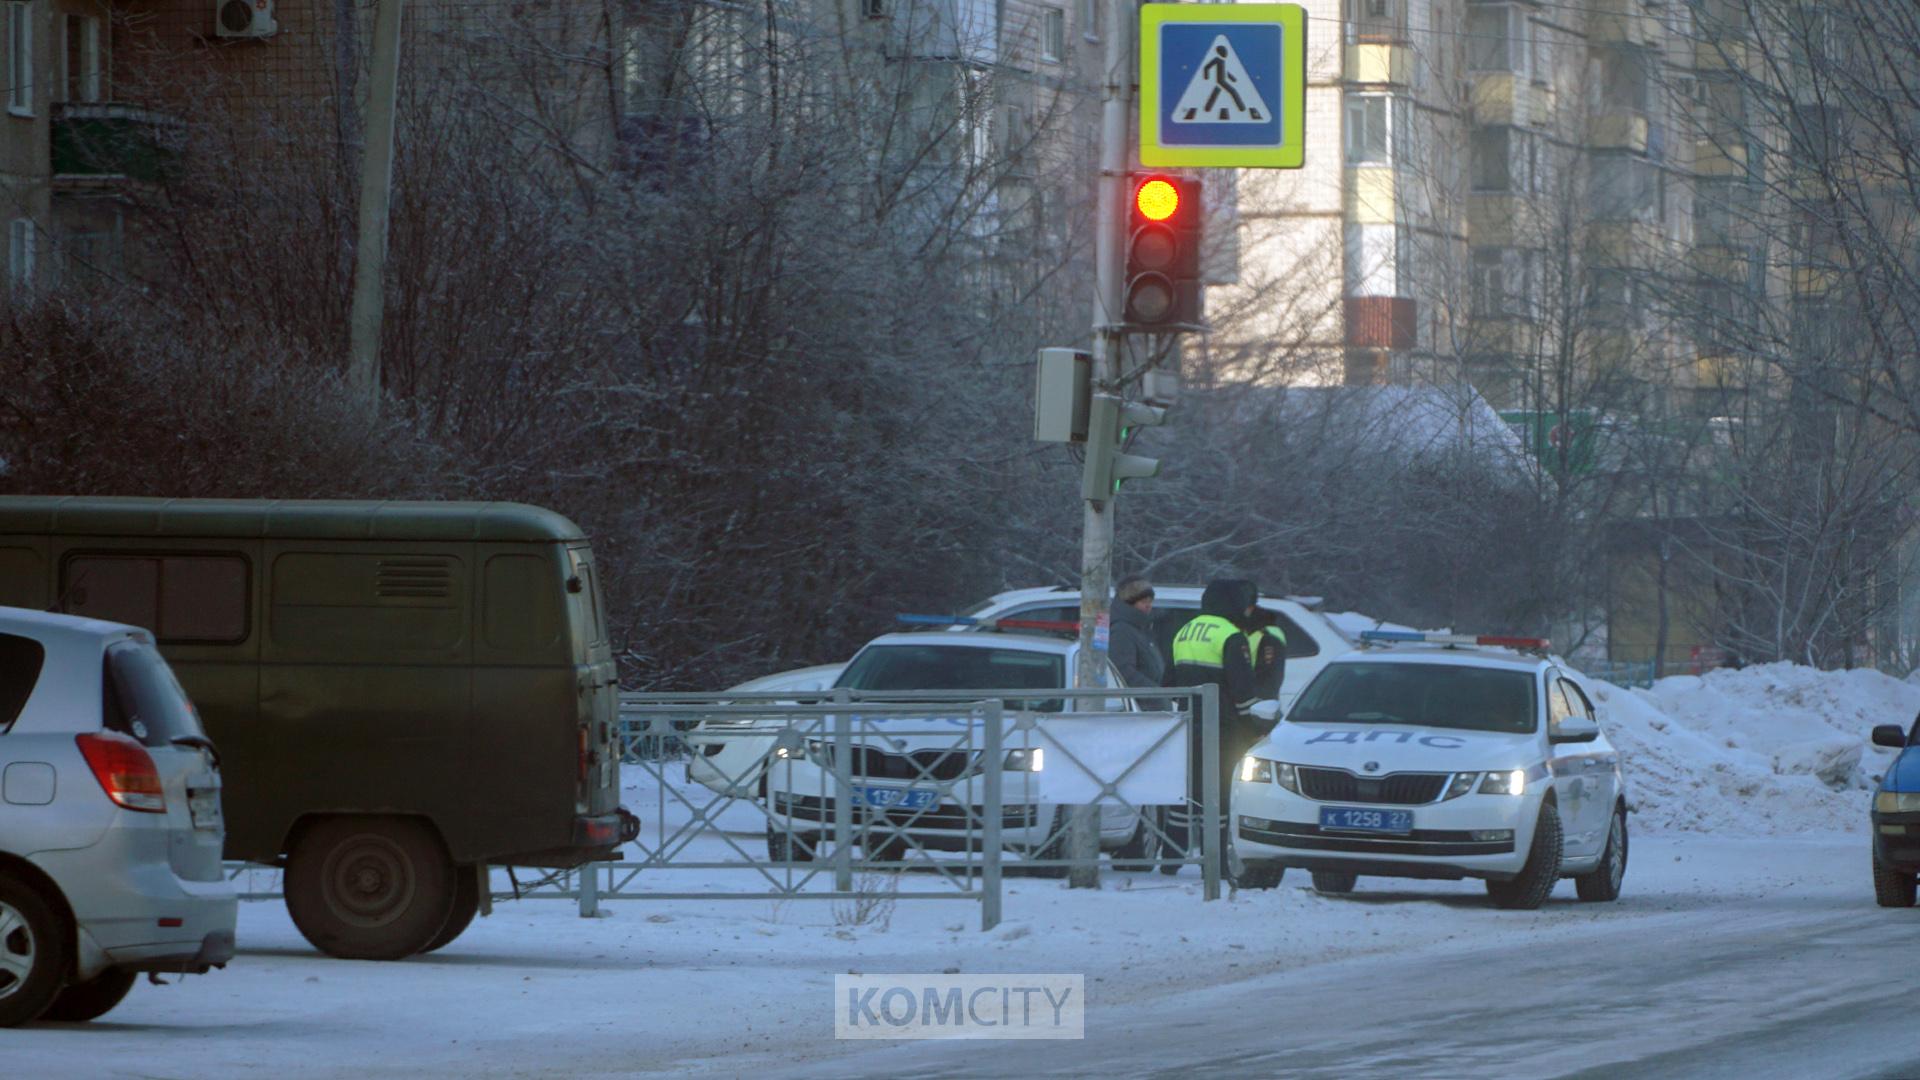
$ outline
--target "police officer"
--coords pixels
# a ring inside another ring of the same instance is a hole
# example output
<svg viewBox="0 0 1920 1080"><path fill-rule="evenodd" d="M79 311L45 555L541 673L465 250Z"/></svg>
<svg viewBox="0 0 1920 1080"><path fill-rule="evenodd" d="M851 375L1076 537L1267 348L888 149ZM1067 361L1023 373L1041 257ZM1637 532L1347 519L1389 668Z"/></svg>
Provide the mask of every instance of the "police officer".
<svg viewBox="0 0 1920 1080"><path fill-rule="evenodd" d="M1287 650L1287 640L1284 632L1277 624L1276 615L1257 607L1247 627L1255 688L1259 699L1277 699L1284 680Z"/></svg>
<svg viewBox="0 0 1920 1080"><path fill-rule="evenodd" d="M1251 651L1241 624L1251 616L1257 601L1257 589L1245 580L1217 579L1206 586L1202 598L1202 613L1182 627L1172 642L1170 686L1196 686L1211 683L1219 687L1219 775L1221 842L1223 853L1229 850L1230 820L1229 800L1233 773L1244 750L1257 740L1248 710L1258 698ZM1198 833L1197 806L1203 791L1200 771L1203 766L1200 726L1197 715L1190 737L1189 815L1175 814L1168 835L1191 846L1193 836ZM1162 867L1165 872L1177 872L1177 868Z"/></svg>

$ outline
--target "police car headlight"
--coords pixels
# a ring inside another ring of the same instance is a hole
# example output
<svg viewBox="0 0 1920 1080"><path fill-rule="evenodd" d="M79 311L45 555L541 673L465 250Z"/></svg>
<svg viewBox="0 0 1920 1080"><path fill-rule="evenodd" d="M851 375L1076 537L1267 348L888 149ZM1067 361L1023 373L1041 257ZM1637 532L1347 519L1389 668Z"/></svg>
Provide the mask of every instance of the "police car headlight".
<svg viewBox="0 0 1920 1080"><path fill-rule="evenodd" d="M1527 773L1523 770L1501 770L1487 773L1480 789L1481 793L1494 794L1521 795L1525 793L1527 784Z"/></svg>
<svg viewBox="0 0 1920 1080"><path fill-rule="evenodd" d="M1875 811L1881 813L1905 813L1920 812L1920 792L1899 792L1881 791L1876 794L1874 802Z"/></svg>
<svg viewBox="0 0 1920 1080"><path fill-rule="evenodd" d="M1041 772L1044 768L1044 747L1016 748L1007 753L1004 767L1005 771Z"/></svg>
<svg viewBox="0 0 1920 1080"><path fill-rule="evenodd" d="M1248 755L1240 762L1239 779L1244 782L1257 783L1270 783L1273 779L1273 762Z"/></svg>
<svg viewBox="0 0 1920 1080"><path fill-rule="evenodd" d="M1274 780L1282 787L1295 794L1300 794L1298 775L1296 766L1290 763L1274 762Z"/></svg>
<svg viewBox="0 0 1920 1080"><path fill-rule="evenodd" d="M1455 773L1451 782L1442 797L1442 801L1454 799L1470 793L1481 774L1477 772Z"/></svg>

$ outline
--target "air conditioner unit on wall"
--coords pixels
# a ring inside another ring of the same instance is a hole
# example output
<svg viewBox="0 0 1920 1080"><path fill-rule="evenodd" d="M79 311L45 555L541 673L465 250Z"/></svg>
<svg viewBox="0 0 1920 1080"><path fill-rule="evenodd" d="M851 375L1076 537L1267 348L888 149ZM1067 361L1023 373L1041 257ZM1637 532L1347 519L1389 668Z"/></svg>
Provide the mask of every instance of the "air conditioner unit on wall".
<svg viewBox="0 0 1920 1080"><path fill-rule="evenodd" d="M278 27L274 15L274 0L216 0L216 36L224 38L263 38L276 34Z"/></svg>

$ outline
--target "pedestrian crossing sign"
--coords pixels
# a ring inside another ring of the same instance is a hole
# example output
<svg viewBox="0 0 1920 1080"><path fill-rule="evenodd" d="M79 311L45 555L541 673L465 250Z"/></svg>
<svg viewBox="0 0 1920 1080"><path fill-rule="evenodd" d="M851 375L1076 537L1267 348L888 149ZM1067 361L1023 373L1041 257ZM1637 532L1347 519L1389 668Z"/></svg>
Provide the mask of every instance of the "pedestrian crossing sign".
<svg viewBox="0 0 1920 1080"><path fill-rule="evenodd" d="M1140 7L1140 161L1147 166L1298 168L1304 163L1305 12L1298 4L1233 4L1147 3Z"/></svg>

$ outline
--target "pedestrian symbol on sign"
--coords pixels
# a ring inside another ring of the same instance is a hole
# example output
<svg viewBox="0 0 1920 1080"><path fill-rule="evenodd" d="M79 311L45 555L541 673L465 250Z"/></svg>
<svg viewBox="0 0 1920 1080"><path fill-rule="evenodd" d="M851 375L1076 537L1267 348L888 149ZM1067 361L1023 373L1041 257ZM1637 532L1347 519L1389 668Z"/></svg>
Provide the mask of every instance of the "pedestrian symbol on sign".
<svg viewBox="0 0 1920 1080"><path fill-rule="evenodd" d="M1215 37L1205 60L1195 72L1175 105L1170 118L1178 123L1267 123L1271 113L1225 33Z"/></svg>

